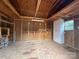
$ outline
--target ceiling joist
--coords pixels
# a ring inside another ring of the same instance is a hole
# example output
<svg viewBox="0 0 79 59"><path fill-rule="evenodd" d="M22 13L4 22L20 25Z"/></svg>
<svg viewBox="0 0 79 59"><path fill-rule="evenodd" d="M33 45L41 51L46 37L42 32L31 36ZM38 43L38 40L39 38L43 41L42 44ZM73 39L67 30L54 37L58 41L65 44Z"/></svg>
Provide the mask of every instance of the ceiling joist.
<svg viewBox="0 0 79 59"><path fill-rule="evenodd" d="M3 2L14 12L17 16L21 16L19 14L15 9L16 8L12 8L14 7L10 4L9 0L3 0Z"/></svg>
<svg viewBox="0 0 79 59"><path fill-rule="evenodd" d="M15 9L11 4L9 1L10 0L3 0L3 1L14 13L22 19L26 19L24 18L28 19L26 18L30 19L34 19L32 18L39 19L44 19L45 21L45 18L32 17L28 16L21 16ZM37 13L41 2L41 0L38 0L36 11L35 15L35 17Z"/></svg>
<svg viewBox="0 0 79 59"><path fill-rule="evenodd" d="M41 0L38 0L36 9L35 16L35 18L37 14L40 6Z"/></svg>
<svg viewBox="0 0 79 59"><path fill-rule="evenodd" d="M17 15L20 19L40 19L40 20L43 19L43 20L48 20L48 19L55 19L67 14L70 14L72 11L74 11L76 8L74 6L75 6L74 4L76 4L77 7L79 5L78 0L75 0L76 2L74 2L71 5L68 5L68 7L65 7L63 10L60 11L58 11L58 9L57 8L53 8L53 7L55 7L56 4L58 6L59 4L57 4L59 1L62 2L62 0L17 0L17 4L16 1L12 0L14 3L13 4L10 2L11 0L2 0L2 2L4 2L5 5L8 7L9 7L9 10L11 10L15 15ZM49 10L51 14L53 13L50 10L51 10L52 7L52 11L56 12L54 10L57 9L57 12L53 16L47 19L46 19L48 15ZM20 12L17 11L16 8L20 10ZM18 6L17 7L16 6L14 7L14 5L17 5L18 2ZM33 2L30 4L30 2ZM63 2L65 1L63 0ZM68 0L66 0L67 2ZM62 3L61 5L63 5ZM73 4L74 6L72 6ZM20 6L18 7L18 6ZM77 4L78 4L78 5ZM34 6L34 7L33 7ZM74 8L73 7L74 7ZM60 9L61 9L61 8ZM78 9L78 8L77 8ZM7 12L7 11L6 11ZM21 12L21 13L20 13Z"/></svg>
<svg viewBox="0 0 79 59"><path fill-rule="evenodd" d="M77 0L76 0L69 5L60 11L55 14L55 15L50 17L49 20L55 19L59 19L57 18L61 17L72 14L74 12L77 10L78 10L79 5L79 1Z"/></svg>

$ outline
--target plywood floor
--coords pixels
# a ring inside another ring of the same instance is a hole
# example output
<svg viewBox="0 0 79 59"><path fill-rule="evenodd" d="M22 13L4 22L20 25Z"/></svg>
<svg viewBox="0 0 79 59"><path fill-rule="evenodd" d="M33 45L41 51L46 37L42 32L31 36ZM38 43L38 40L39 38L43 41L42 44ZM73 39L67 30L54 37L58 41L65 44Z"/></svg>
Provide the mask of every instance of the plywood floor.
<svg viewBox="0 0 79 59"><path fill-rule="evenodd" d="M45 40L47 41L41 40L32 40L30 41L19 41L15 43L17 44L12 44L6 48L4 48L0 49L0 59L76 59L76 53L74 52L69 51L57 44L52 41L49 41Z"/></svg>

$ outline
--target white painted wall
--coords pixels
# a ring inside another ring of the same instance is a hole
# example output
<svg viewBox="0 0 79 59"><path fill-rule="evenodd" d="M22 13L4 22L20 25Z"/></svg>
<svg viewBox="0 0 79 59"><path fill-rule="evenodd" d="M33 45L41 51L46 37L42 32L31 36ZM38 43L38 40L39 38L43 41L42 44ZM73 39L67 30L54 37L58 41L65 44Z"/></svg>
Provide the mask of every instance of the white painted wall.
<svg viewBox="0 0 79 59"><path fill-rule="evenodd" d="M54 26L53 30L54 28L53 33L53 37L54 41L60 44L63 44L64 42L64 20L63 19L59 19L55 21L54 20L53 28Z"/></svg>

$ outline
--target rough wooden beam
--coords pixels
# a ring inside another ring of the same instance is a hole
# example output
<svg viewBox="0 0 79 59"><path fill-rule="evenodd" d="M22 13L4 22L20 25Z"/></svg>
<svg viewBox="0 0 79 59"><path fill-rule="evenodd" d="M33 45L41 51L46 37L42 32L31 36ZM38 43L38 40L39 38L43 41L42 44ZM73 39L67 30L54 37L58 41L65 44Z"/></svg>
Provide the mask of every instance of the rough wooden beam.
<svg viewBox="0 0 79 59"><path fill-rule="evenodd" d="M43 18L34 17L26 16L20 16L22 20L23 19L28 19L26 18L31 19L38 19L47 20L49 19Z"/></svg>
<svg viewBox="0 0 79 59"><path fill-rule="evenodd" d="M0 22L2 22L10 24L14 24L14 23L4 20L0 20Z"/></svg>
<svg viewBox="0 0 79 59"><path fill-rule="evenodd" d="M3 0L3 1L14 13L22 19L28 19L26 18L31 19L35 19L33 18L38 19L39 19L48 20L44 18L33 17L27 16L23 16L19 14L16 10L11 4L9 1L10 0ZM38 0L36 9L35 16L37 15L40 5L41 1L42 0ZM16 20L18 20L17 18Z"/></svg>
<svg viewBox="0 0 79 59"><path fill-rule="evenodd" d="M8 16L3 13L0 12L0 16L4 16L6 18L10 18Z"/></svg>
<svg viewBox="0 0 79 59"><path fill-rule="evenodd" d="M20 17L20 15L11 4L9 1L10 0L3 0L4 4L5 3L16 15Z"/></svg>
<svg viewBox="0 0 79 59"><path fill-rule="evenodd" d="M37 14L40 6L41 0L38 0L36 9L35 16L35 18Z"/></svg>
<svg viewBox="0 0 79 59"><path fill-rule="evenodd" d="M47 19L52 20L63 16L68 15L78 9L79 5L79 1L77 0L76 0L69 5L60 11L58 12L54 15Z"/></svg>

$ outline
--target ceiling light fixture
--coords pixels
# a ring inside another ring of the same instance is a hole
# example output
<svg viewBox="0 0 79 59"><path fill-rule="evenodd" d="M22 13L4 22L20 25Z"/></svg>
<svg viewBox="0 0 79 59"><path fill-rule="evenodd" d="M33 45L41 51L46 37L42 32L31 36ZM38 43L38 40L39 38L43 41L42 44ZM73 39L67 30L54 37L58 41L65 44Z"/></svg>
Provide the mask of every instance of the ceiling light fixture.
<svg viewBox="0 0 79 59"><path fill-rule="evenodd" d="M44 20L40 20L32 19L32 21L39 22L44 22Z"/></svg>
<svg viewBox="0 0 79 59"><path fill-rule="evenodd" d="M39 22L44 22L44 20L39 18L34 17L33 19L32 17L32 21Z"/></svg>

